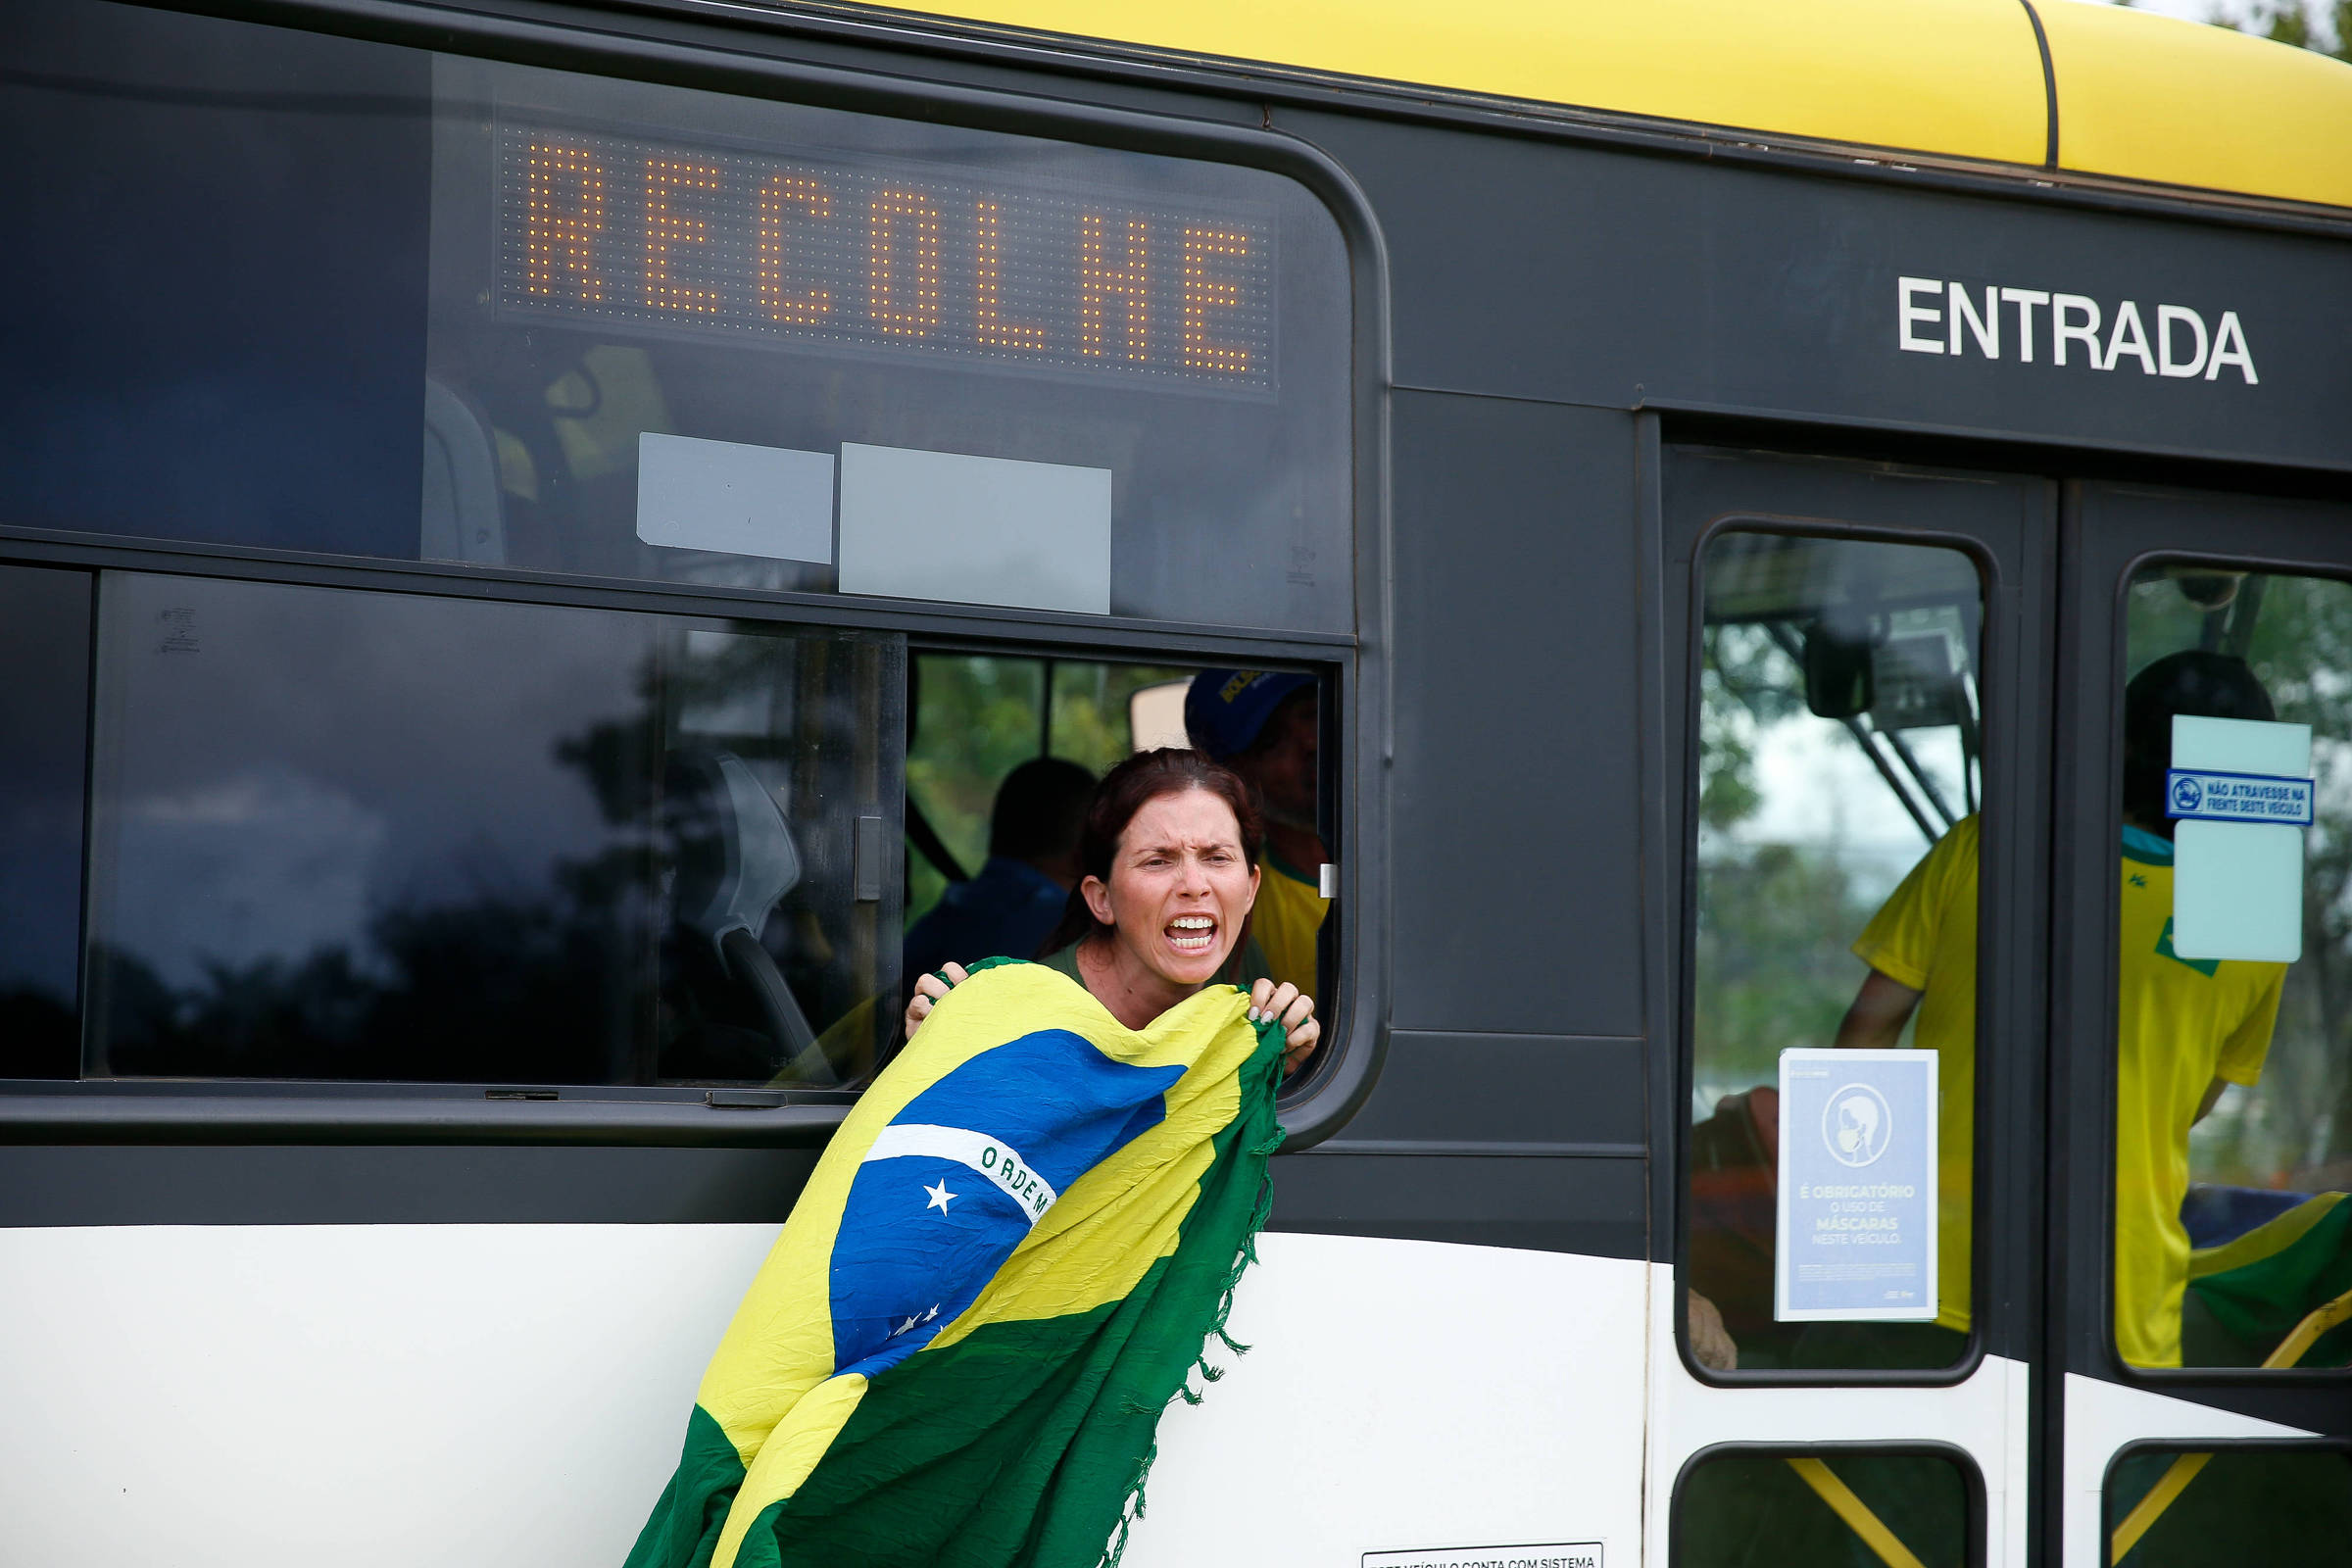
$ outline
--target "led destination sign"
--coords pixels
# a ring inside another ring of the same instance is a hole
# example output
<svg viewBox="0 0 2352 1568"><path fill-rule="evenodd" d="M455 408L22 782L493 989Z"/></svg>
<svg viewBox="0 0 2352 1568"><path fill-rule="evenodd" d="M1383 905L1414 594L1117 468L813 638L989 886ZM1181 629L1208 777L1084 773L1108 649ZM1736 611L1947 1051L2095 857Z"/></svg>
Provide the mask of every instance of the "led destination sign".
<svg viewBox="0 0 2352 1568"><path fill-rule="evenodd" d="M690 328L738 338L935 354L1252 390L1274 386L1274 224L1260 213L1198 211L1047 182L991 177L885 160L798 159L507 124L499 128L499 301L505 311Z"/></svg>

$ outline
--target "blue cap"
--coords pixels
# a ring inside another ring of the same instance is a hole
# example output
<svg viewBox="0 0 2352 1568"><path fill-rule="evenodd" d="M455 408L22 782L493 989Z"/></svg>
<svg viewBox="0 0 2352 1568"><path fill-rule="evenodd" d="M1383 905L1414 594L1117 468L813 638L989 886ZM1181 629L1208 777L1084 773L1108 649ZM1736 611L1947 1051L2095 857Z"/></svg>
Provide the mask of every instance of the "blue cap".
<svg viewBox="0 0 2352 1568"><path fill-rule="evenodd" d="M1314 684L1312 675L1227 669L1202 669L1193 678L1185 700L1185 723L1192 744L1213 760L1223 760L1246 751L1257 738L1270 714L1290 696Z"/></svg>

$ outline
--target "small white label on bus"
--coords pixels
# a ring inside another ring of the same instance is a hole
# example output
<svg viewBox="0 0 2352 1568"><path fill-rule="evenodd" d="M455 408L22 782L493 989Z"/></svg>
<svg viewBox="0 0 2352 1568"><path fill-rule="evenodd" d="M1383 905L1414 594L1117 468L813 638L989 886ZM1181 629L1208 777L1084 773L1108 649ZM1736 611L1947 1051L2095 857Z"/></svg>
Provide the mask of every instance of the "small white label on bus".
<svg viewBox="0 0 2352 1568"><path fill-rule="evenodd" d="M1361 1568L1603 1568L1603 1547L1600 1542L1368 1552L1361 1557Z"/></svg>

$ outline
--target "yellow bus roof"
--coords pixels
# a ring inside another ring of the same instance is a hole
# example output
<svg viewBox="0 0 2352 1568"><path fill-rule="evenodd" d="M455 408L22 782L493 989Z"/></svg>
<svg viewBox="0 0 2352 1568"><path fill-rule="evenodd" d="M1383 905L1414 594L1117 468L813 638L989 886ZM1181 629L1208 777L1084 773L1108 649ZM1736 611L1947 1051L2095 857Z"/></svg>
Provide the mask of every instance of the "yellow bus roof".
<svg viewBox="0 0 2352 1568"><path fill-rule="evenodd" d="M2044 167L2049 141L2049 88L2032 20L2021 0L1496 0L1462 5L1403 0L920 0L912 8L968 22L1342 75L1950 158ZM2218 27L2077 0L2039 0L2055 85L2061 171L2352 208L2352 65Z"/></svg>

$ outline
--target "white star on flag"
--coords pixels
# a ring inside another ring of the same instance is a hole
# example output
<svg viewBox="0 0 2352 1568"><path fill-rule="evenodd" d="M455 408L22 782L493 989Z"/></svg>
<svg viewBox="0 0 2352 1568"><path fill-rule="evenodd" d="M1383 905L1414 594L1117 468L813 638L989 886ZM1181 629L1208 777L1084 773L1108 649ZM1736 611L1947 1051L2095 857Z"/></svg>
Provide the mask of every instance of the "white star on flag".
<svg viewBox="0 0 2352 1568"><path fill-rule="evenodd" d="M950 1201L960 1196L948 1190L943 1177L936 1185L923 1188L930 1195L926 1209L935 1207L943 1212L947 1212Z"/></svg>

